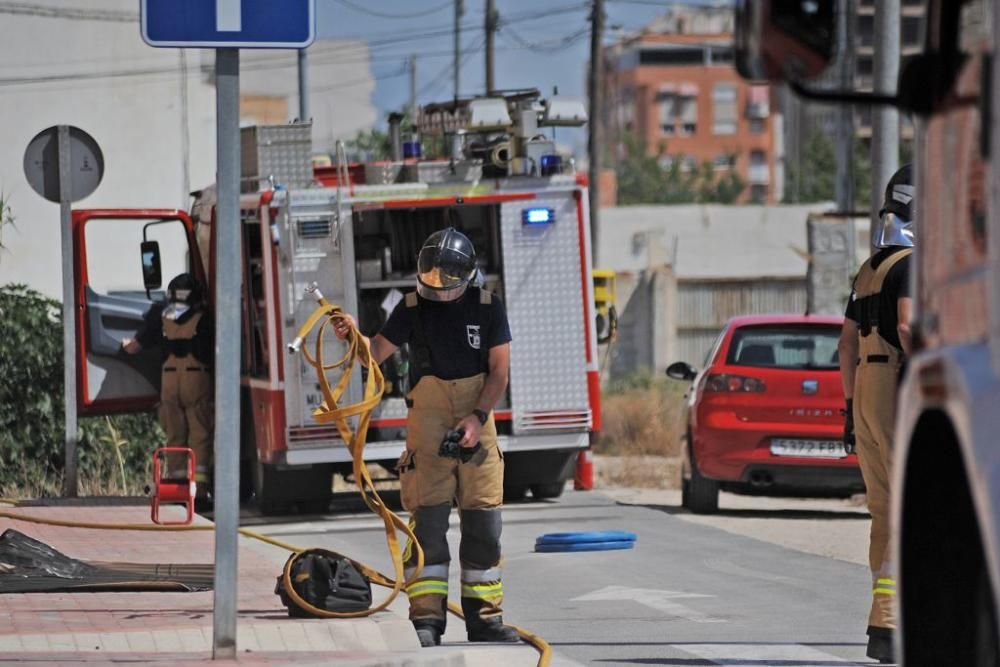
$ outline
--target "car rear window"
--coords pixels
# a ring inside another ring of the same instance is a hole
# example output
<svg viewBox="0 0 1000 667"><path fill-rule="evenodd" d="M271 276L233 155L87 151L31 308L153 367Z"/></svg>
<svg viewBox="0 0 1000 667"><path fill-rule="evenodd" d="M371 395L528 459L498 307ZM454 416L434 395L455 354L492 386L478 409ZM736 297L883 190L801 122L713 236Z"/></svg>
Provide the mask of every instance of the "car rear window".
<svg viewBox="0 0 1000 667"><path fill-rule="evenodd" d="M837 348L840 330L837 326L805 325L759 325L742 327L734 332L728 351L726 363L730 365L777 368L782 369L836 369L840 366Z"/></svg>

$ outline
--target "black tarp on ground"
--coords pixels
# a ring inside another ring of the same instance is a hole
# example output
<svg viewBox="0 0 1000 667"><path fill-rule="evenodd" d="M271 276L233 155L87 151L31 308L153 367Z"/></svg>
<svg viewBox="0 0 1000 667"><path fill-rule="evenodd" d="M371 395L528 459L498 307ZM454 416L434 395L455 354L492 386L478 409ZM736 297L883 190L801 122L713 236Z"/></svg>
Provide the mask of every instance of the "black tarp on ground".
<svg viewBox="0 0 1000 667"><path fill-rule="evenodd" d="M160 564L89 562L73 559L45 544L13 529L7 529L0 537L0 593L58 592L77 591L203 591L212 589L214 576L212 564Z"/></svg>

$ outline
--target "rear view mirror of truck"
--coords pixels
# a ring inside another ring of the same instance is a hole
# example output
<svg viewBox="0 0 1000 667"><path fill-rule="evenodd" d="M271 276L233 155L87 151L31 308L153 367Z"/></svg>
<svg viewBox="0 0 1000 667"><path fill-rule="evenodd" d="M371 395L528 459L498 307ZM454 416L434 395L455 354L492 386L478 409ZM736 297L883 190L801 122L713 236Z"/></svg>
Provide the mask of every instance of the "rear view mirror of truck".
<svg viewBox="0 0 1000 667"><path fill-rule="evenodd" d="M805 82L815 79L823 73L833 60L836 37L836 0L737 0L736 7L735 52L735 65L741 76L748 80Z"/></svg>
<svg viewBox="0 0 1000 667"><path fill-rule="evenodd" d="M159 245L157 241L143 241L140 246L141 254L142 273L144 285L147 291L158 289L162 286L162 275Z"/></svg>

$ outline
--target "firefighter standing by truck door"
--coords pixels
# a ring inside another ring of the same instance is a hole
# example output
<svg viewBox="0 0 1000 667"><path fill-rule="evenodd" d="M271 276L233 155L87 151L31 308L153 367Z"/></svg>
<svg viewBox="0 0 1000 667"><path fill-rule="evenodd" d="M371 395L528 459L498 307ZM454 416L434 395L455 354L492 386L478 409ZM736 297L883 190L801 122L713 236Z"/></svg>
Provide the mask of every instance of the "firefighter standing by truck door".
<svg viewBox="0 0 1000 667"><path fill-rule="evenodd" d="M403 505L410 513L416 536L425 553L425 566L419 579L407 587L412 621L423 646L438 645L445 629L450 555L446 536L452 503L457 500L460 516L461 601L469 641L518 641L518 632L502 623L501 551L500 547L503 459L498 444L492 409L505 392L508 378L510 331L503 304L488 291L471 284L477 271L474 246L464 234L450 228L429 235L418 255L417 290L406 295L395 308L379 334L368 342L375 361L380 363L406 342L410 346L411 390L407 397L407 444L397 468L400 475ZM441 455L448 431L460 431L461 458ZM348 336L348 326L342 322L335 331L340 338ZM416 562L407 548L407 576Z"/></svg>
<svg viewBox="0 0 1000 667"><path fill-rule="evenodd" d="M909 326L911 307L908 273L914 237L912 211L914 192L910 164L895 173L886 188L884 204L872 243L876 252L864 264L855 279L839 344L839 358L846 400L845 444L850 452L855 446L866 487L869 510L872 517L869 556L873 587L873 598L868 624L867 656L886 662L893 662L892 631L895 627L895 577L891 562L889 503L895 407L898 386L906 355L910 352Z"/></svg>
<svg viewBox="0 0 1000 667"><path fill-rule="evenodd" d="M187 446L193 450L195 457L196 500L203 506L208 502L214 435L214 387L212 371L214 352L214 329L211 317L204 307L201 285L190 273L181 273L169 282L167 292L167 302L159 317L150 318L134 339L128 338L122 341L123 350L133 355L144 347L161 344L163 355L159 415L168 446ZM168 467L181 467L168 463Z"/></svg>

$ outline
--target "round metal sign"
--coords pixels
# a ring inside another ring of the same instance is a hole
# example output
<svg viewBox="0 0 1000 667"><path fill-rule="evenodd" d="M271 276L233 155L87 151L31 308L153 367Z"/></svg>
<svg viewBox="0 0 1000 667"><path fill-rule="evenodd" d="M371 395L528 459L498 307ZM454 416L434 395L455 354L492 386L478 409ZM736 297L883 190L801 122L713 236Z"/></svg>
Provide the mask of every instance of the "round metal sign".
<svg viewBox="0 0 1000 667"><path fill-rule="evenodd" d="M60 202L59 155L59 126L52 126L38 133L29 143L25 151L23 162L23 169L28 182L37 193L52 202ZM70 181L67 191L69 201L77 201L90 195L98 186L103 176L104 165L102 152L96 141L84 131L74 126L68 126Z"/></svg>

